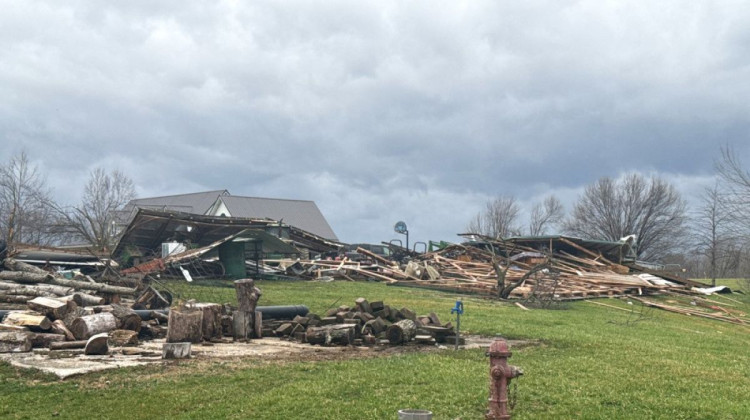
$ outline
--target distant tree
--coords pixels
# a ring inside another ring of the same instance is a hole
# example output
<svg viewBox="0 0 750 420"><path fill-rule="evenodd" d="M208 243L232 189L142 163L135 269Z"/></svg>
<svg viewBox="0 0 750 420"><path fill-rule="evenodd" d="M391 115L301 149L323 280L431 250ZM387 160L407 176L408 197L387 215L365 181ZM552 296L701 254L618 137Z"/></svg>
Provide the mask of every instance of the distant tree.
<svg viewBox="0 0 750 420"><path fill-rule="evenodd" d="M538 203L532 208L529 225L529 234L532 236L540 236L546 234L548 228L555 226L561 222L564 216L564 212L563 207L559 200L553 195L549 195L542 203Z"/></svg>
<svg viewBox="0 0 750 420"><path fill-rule="evenodd" d="M62 217L67 228L74 233L100 251L111 251L117 237L116 224L116 211L136 196L133 181L119 170L114 170L108 173L103 168L97 168L91 172L90 177L85 187L81 203L77 206L66 208L58 208L58 212Z"/></svg>
<svg viewBox="0 0 750 420"><path fill-rule="evenodd" d="M52 210L51 205L50 193L46 185L46 181L35 166L31 164L25 152L14 156L4 165L0 167L0 233L2 237L8 244L21 243L44 244L49 241L48 228Z"/></svg>
<svg viewBox="0 0 750 420"><path fill-rule="evenodd" d="M738 155L735 150L728 146L721 148L721 157L715 164L718 175L723 182L723 186L726 190L722 197L722 201L727 210L727 212L733 219L737 223L735 227L738 231L746 236L750 233L750 173L744 167Z"/></svg>
<svg viewBox="0 0 750 420"><path fill-rule="evenodd" d="M615 241L632 234L637 235L639 258L656 260L677 248L685 242L686 204L676 189L666 181L655 176L648 179L639 174L628 174L618 181L604 176L588 187L575 205L571 214L564 224L564 230L568 233L588 239L595 239Z"/></svg>
<svg viewBox="0 0 750 420"><path fill-rule="evenodd" d="M516 224L520 212L520 208L514 197L506 196L501 196L487 202L485 210L477 214L469 223L466 229L470 233L480 234L494 238L503 238L520 234L520 229Z"/></svg>
<svg viewBox="0 0 750 420"><path fill-rule="evenodd" d="M736 237L732 215L728 212L723 199L723 195L717 182L713 187L705 188L701 196L701 204L695 213L691 231L694 244L698 253L704 255L708 263L708 275L715 287L717 276L725 273L723 263L729 260L736 254L734 250Z"/></svg>

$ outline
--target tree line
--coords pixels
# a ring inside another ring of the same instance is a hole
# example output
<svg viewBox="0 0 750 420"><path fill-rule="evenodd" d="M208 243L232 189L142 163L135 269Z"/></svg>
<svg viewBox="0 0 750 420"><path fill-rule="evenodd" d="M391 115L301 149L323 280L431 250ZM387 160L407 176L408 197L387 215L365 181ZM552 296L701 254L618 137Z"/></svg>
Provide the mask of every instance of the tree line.
<svg viewBox="0 0 750 420"><path fill-rule="evenodd" d="M467 232L498 238L527 235L562 234L588 239L618 241L635 234L639 259L666 264L675 263L686 269L691 277L710 278L714 280L718 277L745 277L745 273L750 273L750 175L735 150L728 146L721 148L721 156L715 162L716 182L702 191L697 208L689 209L686 201L672 184L657 175L646 176L638 173L627 174L617 179L602 177L587 187L567 214L559 200L553 194L531 208L527 224L521 223L521 206L513 196L500 196L488 201L485 206L467 225Z"/></svg>
<svg viewBox="0 0 750 420"><path fill-rule="evenodd" d="M21 152L0 166L0 238L10 245L20 244L45 245L84 244L97 251L104 252L110 251L115 242L117 234L117 211L129 201L135 198L135 188L132 180L117 169L108 172L102 168L93 169L84 188L80 202L74 205L64 205L54 200L45 178L37 166L31 163L26 152Z"/></svg>

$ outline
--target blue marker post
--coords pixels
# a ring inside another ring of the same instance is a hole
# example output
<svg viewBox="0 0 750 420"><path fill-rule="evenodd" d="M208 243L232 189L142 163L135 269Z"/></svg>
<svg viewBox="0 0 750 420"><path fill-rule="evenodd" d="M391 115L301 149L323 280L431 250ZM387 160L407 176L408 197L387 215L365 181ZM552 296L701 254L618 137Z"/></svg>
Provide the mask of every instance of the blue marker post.
<svg viewBox="0 0 750 420"><path fill-rule="evenodd" d="M460 300L456 300L455 307L451 309L451 314L456 313L456 330L455 343L454 350L458 350L460 339L460 318L464 311L463 302Z"/></svg>

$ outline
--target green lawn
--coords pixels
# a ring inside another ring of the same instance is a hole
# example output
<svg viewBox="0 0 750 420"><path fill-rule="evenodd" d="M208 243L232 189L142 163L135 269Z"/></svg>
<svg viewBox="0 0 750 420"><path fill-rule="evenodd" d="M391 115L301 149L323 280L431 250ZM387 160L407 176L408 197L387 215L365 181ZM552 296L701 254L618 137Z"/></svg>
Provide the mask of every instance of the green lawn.
<svg viewBox="0 0 750 420"><path fill-rule="evenodd" d="M6 365L0 365L0 418L47 418L56 414L61 418L117 418L140 419L165 418L340 419L394 419L399 408L422 408L432 410L436 419L482 419L488 391L488 361L482 350L448 351L337 361L275 363L249 359L237 361L191 362L94 374L61 382L44 375L18 371ZM526 371L518 386L514 418L586 418L747 419L750 415L750 328L649 309L641 316L585 302L566 304L565 309L524 311L510 304L466 297L462 326L470 333L540 341L540 345L515 349L511 362ZM318 314L329 307L352 303L360 295L398 307L408 306L420 313L435 311L447 321L456 296L446 293L386 286L380 283L346 283L261 282L261 305L305 304ZM178 291L182 297L211 297L215 300L232 300L235 292L230 288L192 286ZM609 305L640 309L619 300L601 300ZM745 302L743 310L750 311L748 296L732 296Z"/></svg>

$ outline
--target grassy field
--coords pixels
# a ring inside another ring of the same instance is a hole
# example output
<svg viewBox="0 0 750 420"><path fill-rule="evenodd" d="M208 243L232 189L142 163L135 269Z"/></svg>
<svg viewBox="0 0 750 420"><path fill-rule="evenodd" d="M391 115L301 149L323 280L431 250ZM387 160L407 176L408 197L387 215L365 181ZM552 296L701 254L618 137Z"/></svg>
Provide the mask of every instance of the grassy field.
<svg viewBox="0 0 750 420"><path fill-rule="evenodd" d="M350 360L275 362L246 359L169 364L88 375L62 382L42 374L17 371L7 365L0 365L0 418L119 418L138 419L171 418L338 419L395 419L399 408L420 408L432 410L436 419L483 419L488 389L488 361L482 350L444 351ZM516 349L510 362L523 368L526 374L518 383L514 419L587 418L747 419L750 415L750 328L641 308L619 300L602 301L626 309L636 308L632 313L578 301L556 310L523 310L508 304L466 297L462 327L474 334L533 340L539 344ZM420 313L435 311L447 321L456 296L446 293L386 286L379 283L309 283L263 282L261 305L306 304L316 313L341 304L350 304L360 296L398 306L408 306ZM233 288L195 287L180 291L183 296L211 297L215 300L233 300ZM735 295L731 298L744 300L743 310L750 310L748 297Z"/></svg>

